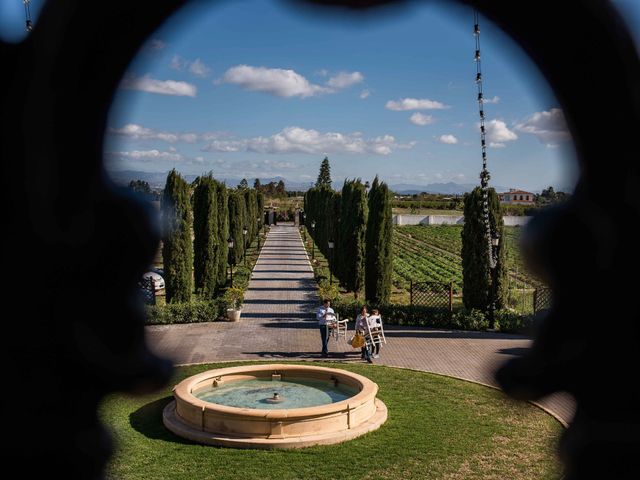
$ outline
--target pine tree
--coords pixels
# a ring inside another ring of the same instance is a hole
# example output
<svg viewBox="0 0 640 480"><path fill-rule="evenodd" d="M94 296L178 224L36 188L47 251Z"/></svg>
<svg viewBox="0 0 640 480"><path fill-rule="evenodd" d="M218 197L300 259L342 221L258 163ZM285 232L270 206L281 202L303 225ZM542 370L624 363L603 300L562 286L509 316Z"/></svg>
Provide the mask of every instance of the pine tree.
<svg viewBox="0 0 640 480"><path fill-rule="evenodd" d="M335 266L339 267L337 273L347 289L354 292L356 299L360 290L364 287L365 273L365 235L368 209L366 193L364 186L359 179L345 182L342 191L340 203L339 234L339 245L336 252L338 259Z"/></svg>
<svg viewBox="0 0 640 480"><path fill-rule="evenodd" d="M240 182L237 189L244 190L248 189L248 183L246 179L244 177Z"/></svg>
<svg viewBox="0 0 640 480"><path fill-rule="evenodd" d="M165 280L165 287L167 303L189 302L193 291L193 246L191 238L192 217L189 186L174 169L168 174L162 200L163 234L163 257Z"/></svg>
<svg viewBox="0 0 640 480"><path fill-rule="evenodd" d="M194 235L194 273L195 289L205 298L212 298L218 285L218 263L219 243L218 230L219 226L218 215L218 189L216 183L211 174L201 177L193 195Z"/></svg>
<svg viewBox="0 0 640 480"><path fill-rule="evenodd" d="M259 192L261 191L261 183L259 179L260 178L255 178L253 186L254 189Z"/></svg>
<svg viewBox="0 0 640 480"><path fill-rule="evenodd" d="M480 187L476 187L473 191L465 195L464 204L464 217L465 221L462 234L463 299L466 309L478 309L487 312L494 300L496 309L504 308L507 284L506 279L507 271L505 259L505 242L503 221L500 203L498 196L494 189L488 189L489 211L492 232L496 232L499 237L499 244L496 268L491 272L489 261L489 248L483 216L483 208L482 191Z"/></svg>
<svg viewBox="0 0 640 480"><path fill-rule="evenodd" d="M330 171L330 166L328 157L325 157L321 164L319 173L316 184L315 186L319 188L323 187L330 188L332 183Z"/></svg>
<svg viewBox="0 0 640 480"><path fill-rule="evenodd" d="M393 266L393 252L392 248L393 232L391 205L391 194L385 182L380 183L376 175L369 193L369 209L366 230L365 286L365 293L367 301L374 305L388 303L391 291L391 282Z"/></svg>

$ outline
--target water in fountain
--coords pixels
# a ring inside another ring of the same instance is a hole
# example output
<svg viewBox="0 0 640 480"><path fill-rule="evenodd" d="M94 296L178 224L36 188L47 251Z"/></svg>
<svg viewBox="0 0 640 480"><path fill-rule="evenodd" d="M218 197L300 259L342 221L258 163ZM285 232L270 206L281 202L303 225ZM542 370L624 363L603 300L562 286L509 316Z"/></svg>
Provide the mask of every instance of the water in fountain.
<svg viewBox="0 0 640 480"><path fill-rule="evenodd" d="M204 401L223 405L243 408L266 409L283 409L302 408L334 403L356 395L357 390L341 385L319 381L308 380L282 381L267 379L252 379L223 383L216 387L206 388L192 393L198 398Z"/></svg>

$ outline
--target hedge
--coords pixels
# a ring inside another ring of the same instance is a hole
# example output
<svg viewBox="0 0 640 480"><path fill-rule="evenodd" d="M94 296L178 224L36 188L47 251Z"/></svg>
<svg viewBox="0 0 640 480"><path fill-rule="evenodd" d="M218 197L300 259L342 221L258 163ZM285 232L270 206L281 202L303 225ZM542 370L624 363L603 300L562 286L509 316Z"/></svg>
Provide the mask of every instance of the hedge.
<svg viewBox="0 0 640 480"><path fill-rule="evenodd" d="M211 301L195 301L186 303L146 306L147 321L147 325L177 324L209 322L217 320L225 316L226 314L227 303L219 298Z"/></svg>
<svg viewBox="0 0 640 480"><path fill-rule="evenodd" d="M386 325L416 326L460 330L483 331L489 327L489 320L482 311L461 309L452 313L447 310L415 305L385 304L376 307L380 312ZM510 310L500 310L495 313L495 327L498 331L508 333L516 333L530 335L533 331L537 322L537 318L530 316L522 316ZM349 318L353 320L357 315L363 302L338 298L332 302L332 306L341 318ZM369 311L375 307L369 306Z"/></svg>

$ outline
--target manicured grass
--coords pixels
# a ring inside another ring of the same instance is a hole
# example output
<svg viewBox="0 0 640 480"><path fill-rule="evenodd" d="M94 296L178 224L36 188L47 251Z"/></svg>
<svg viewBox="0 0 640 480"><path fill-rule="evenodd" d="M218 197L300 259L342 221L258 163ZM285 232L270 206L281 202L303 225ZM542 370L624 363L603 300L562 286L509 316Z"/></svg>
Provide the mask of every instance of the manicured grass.
<svg viewBox="0 0 640 480"><path fill-rule="evenodd" d="M420 372L359 364L322 364L363 374L379 384L379 396L389 408L389 419L379 430L343 444L284 451L238 450L197 445L177 437L165 429L162 423L162 409L171 400L170 387L155 395L140 397L113 395L106 399L101 408L101 418L112 430L119 449L107 470L107 478L128 479L279 479L480 479L558 479L562 474L553 449L563 428L553 418L532 405L512 401L496 390L461 381ZM221 365L209 364L176 369L175 384L186 377Z"/></svg>

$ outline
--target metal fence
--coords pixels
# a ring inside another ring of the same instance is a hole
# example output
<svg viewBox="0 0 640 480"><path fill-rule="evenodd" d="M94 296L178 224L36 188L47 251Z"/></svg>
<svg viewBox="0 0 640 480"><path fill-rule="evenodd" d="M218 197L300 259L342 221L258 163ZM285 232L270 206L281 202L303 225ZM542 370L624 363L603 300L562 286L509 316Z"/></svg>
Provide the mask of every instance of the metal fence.
<svg viewBox="0 0 640 480"><path fill-rule="evenodd" d="M152 277L147 277L149 278L142 279L140 283L140 292L142 297L145 304L150 305L156 305L156 293L155 282Z"/></svg>
<svg viewBox="0 0 640 480"><path fill-rule="evenodd" d="M438 309L453 311L453 283L448 284L433 282L410 282L410 305L416 305L425 306Z"/></svg>
<svg viewBox="0 0 640 480"><path fill-rule="evenodd" d="M551 307L552 301L552 292L550 288L542 287L544 288L537 288L534 293L533 305L534 309L534 314L542 311L547 310Z"/></svg>

